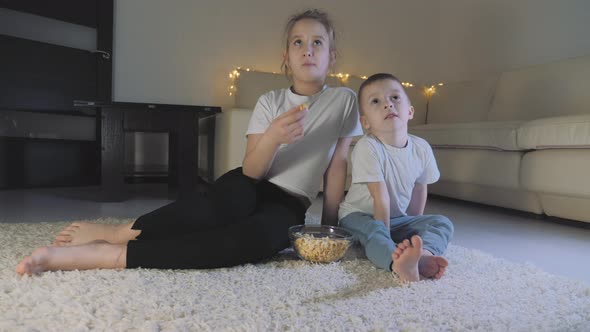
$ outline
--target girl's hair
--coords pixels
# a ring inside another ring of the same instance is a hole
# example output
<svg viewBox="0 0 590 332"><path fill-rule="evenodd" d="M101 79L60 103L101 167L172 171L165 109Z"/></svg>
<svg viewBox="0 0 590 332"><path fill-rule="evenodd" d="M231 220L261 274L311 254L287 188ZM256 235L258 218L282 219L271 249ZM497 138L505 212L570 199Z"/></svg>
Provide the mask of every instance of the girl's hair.
<svg viewBox="0 0 590 332"><path fill-rule="evenodd" d="M311 19L316 21L322 24L326 30L328 34L329 38L329 50L335 54L337 54L336 45L336 37L333 24L326 13L317 9L310 9L294 15L290 17L285 27L285 31L284 31L286 43L286 50L288 53L289 45L289 36L295 24L299 21L305 19ZM290 71L284 58L281 67L285 75L289 78L290 76Z"/></svg>

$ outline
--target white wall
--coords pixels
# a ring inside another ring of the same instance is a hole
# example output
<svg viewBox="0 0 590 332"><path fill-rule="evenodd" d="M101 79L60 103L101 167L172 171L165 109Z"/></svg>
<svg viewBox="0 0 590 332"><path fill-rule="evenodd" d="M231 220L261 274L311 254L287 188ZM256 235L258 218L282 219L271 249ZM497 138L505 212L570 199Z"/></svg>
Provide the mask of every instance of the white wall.
<svg viewBox="0 0 590 332"><path fill-rule="evenodd" d="M477 78L483 74L492 73L523 66L543 63L590 54L590 39L588 35L590 28L590 0L560 0L441 0L440 11L440 26L433 42L440 50L432 56L438 59L438 73L432 73L433 81L453 81Z"/></svg>
<svg viewBox="0 0 590 332"><path fill-rule="evenodd" d="M303 9L314 7L326 10L334 20L341 54L338 71L364 75L379 71L392 71L404 78L426 77L438 64L429 62L431 45L427 42L438 23L438 2L423 0L406 1L402 0L385 1L331 0L312 1L236 0L198 1L184 0L115 0L114 64L114 100L122 101L173 103L221 106L225 108L232 103L227 93L228 73L237 66L246 66L266 71L279 71L283 49L282 34L284 26L289 16Z"/></svg>
<svg viewBox="0 0 590 332"><path fill-rule="evenodd" d="M235 0L199 1L193 0L115 0L114 100L121 101L154 102L221 106L227 108L232 102L227 94L228 72L236 66L246 66L267 71L279 71L283 49L282 32L288 16L303 9L313 7L326 10L335 22L341 55L337 70L351 74L366 75L380 71L395 72L401 79L416 82L430 82L462 80L512 68L590 54L590 1L586 0L367 0L321 0L317 1Z"/></svg>
<svg viewBox="0 0 590 332"><path fill-rule="evenodd" d="M273 0L218 0L214 1L180 0L115 0L113 99L119 101L169 103L222 106L226 111L233 102L227 93L228 73L238 65L266 71L279 71L283 49L282 32L289 15L307 8L319 8L327 11L335 22L340 53L337 71L359 75L367 75L383 71L396 73L402 80L418 83L465 80L516 67L590 54L590 39L586 36L590 28L590 0L367 0L299 0L295 1ZM150 144L151 154L165 164L166 148L163 140L161 146Z"/></svg>

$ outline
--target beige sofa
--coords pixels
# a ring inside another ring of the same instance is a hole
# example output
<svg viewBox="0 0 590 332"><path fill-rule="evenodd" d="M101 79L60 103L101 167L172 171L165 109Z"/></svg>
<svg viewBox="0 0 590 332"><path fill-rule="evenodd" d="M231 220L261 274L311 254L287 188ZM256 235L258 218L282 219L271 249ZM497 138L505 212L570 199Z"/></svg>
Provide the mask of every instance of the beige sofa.
<svg viewBox="0 0 590 332"><path fill-rule="evenodd" d="M478 80L446 83L428 103L428 124L425 124L427 102L419 88L407 88L408 93L416 110L414 119L410 123L410 132L427 140L433 147L441 173L440 181L430 186L430 192L439 195L491 205L558 217L590 222L590 91L590 56L508 71ZM241 76L236 80L235 107L217 117L215 148L215 178L242 163L246 144L245 133L252 110L259 96L269 90L289 86L289 82L280 74L241 71ZM354 76L343 81L333 76L328 84L335 86L348 86L356 92L363 80Z"/></svg>
<svg viewBox="0 0 590 332"><path fill-rule="evenodd" d="M411 127L410 132L427 140L433 146L441 173L441 181L430 186L430 192L444 196L552 216L590 222L590 90L590 56L507 71L498 75L467 82L448 83L440 87L429 103L428 123Z"/></svg>

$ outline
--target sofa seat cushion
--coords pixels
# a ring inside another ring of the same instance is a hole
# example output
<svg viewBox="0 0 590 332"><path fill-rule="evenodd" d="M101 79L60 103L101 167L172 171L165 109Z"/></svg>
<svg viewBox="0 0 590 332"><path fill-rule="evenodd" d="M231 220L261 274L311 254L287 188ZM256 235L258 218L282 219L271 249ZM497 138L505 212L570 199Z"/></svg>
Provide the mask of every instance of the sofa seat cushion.
<svg viewBox="0 0 590 332"><path fill-rule="evenodd" d="M419 126L409 127L411 133L425 139L435 148L470 148L494 150L509 151L517 151L522 150L517 144L517 134L518 128L524 123L520 121L507 121L503 122L490 121L486 122L478 122L447 124L430 124Z"/></svg>
<svg viewBox="0 0 590 332"><path fill-rule="evenodd" d="M519 190L520 186L519 177L522 157L525 152L521 151L510 152L479 149L435 149L434 153L439 170L441 175L440 180L449 182L474 184L478 185L515 190Z"/></svg>
<svg viewBox="0 0 590 332"><path fill-rule="evenodd" d="M526 153L523 158L520 177L521 185L524 189L540 193L576 197L590 198L590 178L588 175L588 165L590 165L590 149L582 149L578 150L570 149L550 149L546 150L537 150Z"/></svg>
<svg viewBox="0 0 590 332"><path fill-rule="evenodd" d="M521 126L518 130L517 142L519 147L523 149L538 149L561 148L590 148L590 114L575 115L558 117L543 118L527 122Z"/></svg>

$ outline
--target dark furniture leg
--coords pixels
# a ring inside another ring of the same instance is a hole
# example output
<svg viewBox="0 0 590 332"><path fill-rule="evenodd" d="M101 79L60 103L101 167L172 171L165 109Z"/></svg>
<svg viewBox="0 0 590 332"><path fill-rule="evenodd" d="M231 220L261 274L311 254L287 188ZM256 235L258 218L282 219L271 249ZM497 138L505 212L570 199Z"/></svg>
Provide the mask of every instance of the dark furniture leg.
<svg viewBox="0 0 590 332"><path fill-rule="evenodd" d="M101 147L102 151L101 156L101 193L103 201L121 201L126 199L127 193L125 192L123 166L124 168L124 142L123 119L123 113L121 110L106 108L101 108L101 113L99 118L102 122L101 129Z"/></svg>

